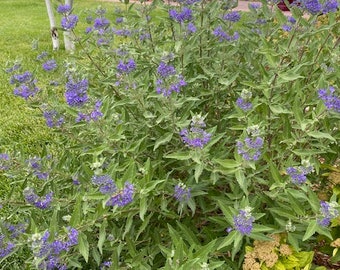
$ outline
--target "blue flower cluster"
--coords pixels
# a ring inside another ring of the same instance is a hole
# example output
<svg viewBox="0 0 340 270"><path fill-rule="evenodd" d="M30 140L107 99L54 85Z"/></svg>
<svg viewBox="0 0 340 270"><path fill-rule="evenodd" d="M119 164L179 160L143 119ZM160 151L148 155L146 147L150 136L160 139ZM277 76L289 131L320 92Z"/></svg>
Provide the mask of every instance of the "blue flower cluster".
<svg viewBox="0 0 340 270"><path fill-rule="evenodd" d="M197 115L192 118L190 125L190 129L185 128L180 131L180 135L182 139L182 140L187 146L195 148L201 148L201 149L209 142L211 138L211 134L205 131L204 129L206 126L204 122L204 118L199 115Z"/></svg>
<svg viewBox="0 0 340 270"><path fill-rule="evenodd" d="M327 14L325 13L336 12L339 6L338 1L336 0L327 0L321 3L319 0L302 0L301 3L301 7L308 11L310 13L314 15L322 13Z"/></svg>
<svg viewBox="0 0 340 270"><path fill-rule="evenodd" d="M335 202L327 203L329 202L321 201L320 204L320 212L322 217L319 220L318 218L318 222L321 226L326 227L330 225L331 219L335 218L339 216L339 211L335 208L338 208L338 204Z"/></svg>
<svg viewBox="0 0 340 270"><path fill-rule="evenodd" d="M96 14L100 17L98 17L93 20L92 17L87 20L88 22L94 24L90 27L87 27L85 32L88 33L86 34L92 33L96 36L97 40L96 42L98 47L99 46L106 46L110 44L110 43L113 39L113 35L114 31L110 26L110 21L105 17L104 16L106 12L106 10L101 8L101 12L96 12Z"/></svg>
<svg viewBox="0 0 340 270"><path fill-rule="evenodd" d="M300 167L288 167L286 170L287 173L291 178L293 184L297 184L300 185L306 182L307 180L307 179L306 175L314 171L312 166L306 166L308 167L302 166L298 166Z"/></svg>
<svg viewBox="0 0 340 270"><path fill-rule="evenodd" d="M6 235L0 234L0 258L2 258L6 256L12 252L15 247L15 244L12 242L8 240L9 241L6 241L5 236Z"/></svg>
<svg viewBox="0 0 340 270"><path fill-rule="evenodd" d="M78 16L74 14L70 14L71 10L71 6L66 4L64 5L59 5L57 8L57 12L64 15L64 16L61 21L61 25L63 29L68 30L73 30L78 22Z"/></svg>
<svg viewBox="0 0 340 270"><path fill-rule="evenodd" d="M182 87L186 86L186 83L182 75L178 74L177 75L176 69L172 65L167 63L163 61L161 61L157 69L157 72L160 77L156 82L156 91L158 94L162 94L166 97L170 96L173 92L179 93Z"/></svg>
<svg viewBox="0 0 340 270"><path fill-rule="evenodd" d="M101 263L100 268L100 270L110 269L111 265L112 265L112 261L103 261L105 262Z"/></svg>
<svg viewBox="0 0 340 270"><path fill-rule="evenodd" d="M16 87L13 92L16 95L22 97L26 100L31 97L34 97L39 90L39 89L36 85L37 80L33 77L32 73L28 71L25 71L24 73L12 75L10 79L10 84L14 84Z"/></svg>
<svg viewBox="0 0 340 270"><path fill-rule="evenodd" d="M45 119L46 123L47 126L51 128L56 127L58 128L61 127L64 122L65 122L64 117L60 116L57 111L53 110L49 110L48 112L47 110L43 112L43 115Z"/></svg>
<svg viewBox="0 0 340 270"><path fill-rule="evenodd" d="M90 113L86 113L78 112L78 115L76 119L76 122L87 121L85 122L95 121L99 120L103 115L103 114L100 109L102 105L102 103L101 101L97 101L93 109Z"/></svg>
<svg viewBox="0 0 340 270"><path fill-rule="evenodd" d="M128 74L132 72L136 69L136 65L134 60L130 58L129 60L125 62L122 60L120 60L117 66L117 69L118 73L123 74Z"/></svg>
<svg viewBox="0 0 340 270"><path fill-rule="evenodd" d="M241 18L241 16L239 12L237 11L231 11L227 13L223 16L223 18L224 20L232 22L238 22Z"/></svg>
<svg viewBox="0 0 340 270"><path fill-rule="evenodd" d="M179 183L179 184L175 186L174 191L174 197L175 197L177 201L182 202L187 202L191 197L191 189L187 187L186 186L184 183Z"/></svg>
<svg viewBox="0 0 340 270"><path fill-rule="evenodd" d="M124 183L124 188L119 190L116 185L115 183L110 176L106 175L99 176L95 174L92 178L92 183L95 185L99 186L99 191L103 194L109 194L110 196L109 200L106 202L106 206L117 206L122 207L132 202L134 193L134 185L128 182Z"/></svg>
<svg viewBox="0 0 340 270"><path fill-rule="evenodd" d="M247 137L242 141L237 141L236 145L237 147L238 154L240 154L243 158L244 159L248 161L256 161L260 158L261 154L261 151L260 151L263 146L264 140L260 137L256 137L250 138L252 137Z"/></svg>
<svg viewBox="0 0 340 270"><path fill-rule="evenodd" d="M213 32L213 35L218 38L220 42L227 41L234 41L239 39L239 33L235 31L233 34L234 35L230 35L223 30L222 26L219 26L215 28Z"/></svg>
<svg viewBox="0 0 340 270"><path fill-rule="evenodd" d="M244 209L239 210L239 214L238 215L233 217L234 226L235 230L239 231L242 235L249 235L251 232L253 228L253 223L255 220L251 213L251 208L249 207L247 207Z"/></svg>
<svg viewBox="0 0 340 270"><path fill-rule="evenodd" d="M30 187L28 187L24 189L23 194L25 199L28 203L33 205L40 209L47 209L50 205L52 201L53 197L53 192L51 192L41 197L36 194L34 189Z"/></svg>
<svg viewBox="0 0 340 270"><path fill-rule="evenodd" d="M2 225L0 230L4 233L0 235L0 259L3 258L8 255L14 250L15 246L14 241L22 234L26 231L27 225L22 223L18 224L15 225L7 222L2 222Z"/></svg>
<svg viewBox="0 0 340 270"><path fill-rule="evenodd" d="M85 104L88 100L87 89L88 91L88 81L87 79L79 80L75 80L71 77L69 77L69 79L67 83L66 84L66 90L65 95L66 101L69 106L75 106L79 107Z"/></svg>
<svg viewBox="0 0 340 270"><path fill-rule="evenodd" d="M48 60L42 64L43 69L46 71L52 71L56 69L57 68L57 64L55 60L51 59L53 60Z"/></svg>
<svg viewBox="0 0 340 270"><path fill-rule="evenodd" d="M237 100L236 103L238 107L244 111L248 111L252 109L252 104L249 100L251 99L252 95L253 94L249 91L245 89L243 89L240 96Z"/></svg>
<svg viewBox="0 0 340 270"><path fill-rule="evenodd" d="M318 94L319 98L323 101L328 110L333 111L340 113L340 97L335 94L335 88L331 86L327 89L319 89Z"/></svg>
<svg viewBox="0 0 340 270"><path fill-rule="evenodd" d="M66 239L58 238L53 241L49 241L50 236L50 232L46 231L43 235L39 234L33 235L31 241L31 248L33 252L35 261L38 261L38 269L52 270L57 269L62 270L66 270L67 268L66 264L64 264L61 257L62 253L68 252L72 246L78 245L78 231L74 228L68 227L67 229L68 231Z"/></svg>
<svg viewBox="0 0 340 270"><path fill-rule="evenodd" d="M42 159L37 157L35 157L28 160L28 165L29 163L30 169L34 170L33 171L33 174L38 177L38 178L42 180L46 180L48 178L49 174L48 172L43 169L42 163Z"/></svg>
<svg viewBox="0 0 340 270"><path fill-rule="evenodd" d="M8 170L10 166L10 158L8 154L6 153L0 153L0 170Z"/></svg>
<svg viewBox="0 0 340 270"><path fill-rule="evenodd" d="M179 12L176 11L178 10L172 9L169 10L169 15L171 19L179 23L183 23L183 22L192 20L193 18L192 14L192 10L187 7L183 7L181 11Z"/></svg>

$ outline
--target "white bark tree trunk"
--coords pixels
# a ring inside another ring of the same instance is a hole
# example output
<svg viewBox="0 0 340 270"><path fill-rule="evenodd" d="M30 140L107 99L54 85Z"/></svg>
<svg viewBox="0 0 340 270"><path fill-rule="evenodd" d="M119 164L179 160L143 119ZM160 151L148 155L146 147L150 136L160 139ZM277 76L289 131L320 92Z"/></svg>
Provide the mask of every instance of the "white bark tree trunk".
<svg viewBox="0 0 340 270"><path fill-rule="evenodd" d="M65 50L68 51L73 52L75 50L75 46L74 41L75 38L72 32L73 31L65 31L63 32L64 40ZM67 4L73 7L73 0L65 0L65 4Z"/></svg>
<svg viewBox="0 0 340 270"><path fill-rule="evenodd" d="M50 0L45 0L47 11L50 23L50 28L52 40L53 50L58 50L60 45L59 44L59 40L58 33L57 29L54 15L52 6Z"/></svg>

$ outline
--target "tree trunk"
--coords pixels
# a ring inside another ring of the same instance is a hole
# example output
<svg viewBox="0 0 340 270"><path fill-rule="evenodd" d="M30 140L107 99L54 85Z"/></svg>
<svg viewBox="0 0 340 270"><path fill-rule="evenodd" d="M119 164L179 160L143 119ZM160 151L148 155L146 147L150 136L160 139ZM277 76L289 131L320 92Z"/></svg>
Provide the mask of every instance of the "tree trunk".
<svg viewBox="0 0 340 270"><path fill-rule="evenodd" d="M59 42L58 33L57 29L54 15L52 6L50 0L45 0L47 11L50 23L50 28L52 40L53 50L58 50L59 48Z"/></svg>
<svg viewBox="0 0 340 270"><path fill-rule="evenodd" d="M63 33L64 37L64 41L65 49L66 51L70 51L71 52L75 50L75 46L74 41L75 38L73 33L71 32L73 31L64 31ZM73 0L65 0L65 4L67 4L73 7Z"/></svg>

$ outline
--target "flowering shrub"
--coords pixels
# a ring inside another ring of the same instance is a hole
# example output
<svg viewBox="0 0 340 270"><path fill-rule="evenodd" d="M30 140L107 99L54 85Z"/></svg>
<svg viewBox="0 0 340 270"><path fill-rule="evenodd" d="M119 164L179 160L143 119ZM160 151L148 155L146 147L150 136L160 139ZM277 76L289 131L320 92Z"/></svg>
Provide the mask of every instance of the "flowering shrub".
<svg viewBox="0 0 340 270"><path fill-rule="evenodd" d="M43 87L32 71L16 66L7 69L14 94L27 100L27 105L39 108L47 126L60 136L39 156L26 156L18 151L7 152L5 146L0 155L0 172L11 179L12 190L0 203L10 216L0 215L5 226L0 227L0 260L5 263L22 254L29 269L238 269L256 269L249 265L272 267L285 256L299 257L301 249L307 251L308 263L299 263L297 267L310 267L313 244L318 236L336 238L331 228L339 224L338 193L334 192L319 200L316 190L321 184L324 173L339 161L339 25L333 0L321 2L307 0L297 6L292 6L292 17L287 17L275 6L250 4L250 13L234 12L226 1L180 1L177 7L155 1L150 5L143 3L112 12L98 7L83 22L68 5L59 5L61 27L74 32L78 50L72 58L65 55L65 63L59 63L42 51L37 57L41 69L52 83ZM328 19L324 25L316 24L317 16L323 12ZM284 234L284 244L280 239L272 243L272 235ZM53 73L65 68L62 78L56 79ZM260 252L259 242L271 247ZM76 28L81 25L86 29L82 35ZM18 228L15 234L8 228Z"/></svg>

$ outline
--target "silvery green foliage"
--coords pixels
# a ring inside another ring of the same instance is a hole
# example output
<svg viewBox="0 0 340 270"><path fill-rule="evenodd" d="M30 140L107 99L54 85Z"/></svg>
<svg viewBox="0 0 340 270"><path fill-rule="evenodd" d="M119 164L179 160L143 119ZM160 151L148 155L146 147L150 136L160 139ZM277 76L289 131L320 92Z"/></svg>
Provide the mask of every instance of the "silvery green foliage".
<svg viewBox="0 0 340 270"><path fill-rule="evenodd" d="M14 213L11 217L1 217L8 222L25 223L26 233L12 237L6 228L1 228L1 261L12 260L20 250L25 254L31 267L42 265L43 269L50 269L48 263L69 269L192 269L240 269L246 244L256 239L265 241L270 233L287 233L287 242L297 250L310 250L317 234L332 238L329 226L338 215L336 194L320 202L315 187L321 183L324 169L334 164L339 156L339 112L335 109L339 96L339 57L338 24L334 13L327 13L328 22L321 26L315 23L316 15L304 16L306 9L292 8L294 23L275 7L252 5L250 13L232 14L225 1L181 1L176 7L155 1L150 5L129 5L113 13L99 7L78 23L86 30L78 40L76 61L67 61L63 78L26 97L28 105L40 106L48 126L58 135L57 150L48 156L48 149L38 157L24 157L16 153L0 153L0 171L12 179L13 190L0 204ZM9 69L10 76L18 85L24 73L18 68ZM72 229L78 238L66 245ZM50 247L43 252L43 261L36 261L43 246ZM289 21L292 29L288 32L281 29ZM29 246L36 243L34 254L30 253ZM187 31L190 22L196 31ZM27 161L39 161L38 167ZM57 63L59 69L66 65Z"/></svg>

